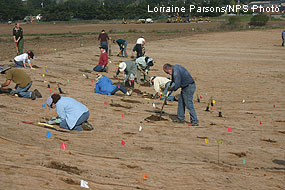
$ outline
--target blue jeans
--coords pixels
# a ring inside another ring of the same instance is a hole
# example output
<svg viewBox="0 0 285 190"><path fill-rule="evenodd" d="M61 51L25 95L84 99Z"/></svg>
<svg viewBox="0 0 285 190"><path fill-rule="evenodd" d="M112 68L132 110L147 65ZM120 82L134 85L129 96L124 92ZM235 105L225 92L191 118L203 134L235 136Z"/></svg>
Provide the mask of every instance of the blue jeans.
<svg viewBox="0 0 285 190"><path fill-rule="evenodd" d="M32 85L32 82L29 82L27 86L23 88L17 87L16 90L13 90L12 93L17 94L21 97L26 98L31 98L31 96L32 92L28 91Z"/></svg>
<svg viewBox="0 0 285 190"><path fill-rule="evenodd" d="M14 59L14 63L16 64L16 67L24 67L24 65L22 61L15 61Z"/></svg>
<svg viewBox="0 0 285 190"><path fill-rule="evenodd" d="M164 100L166 95L167 95L167 91L168 93L167 89L169 88L171 82L168 82L167 84L166 82L165 89L160 100ZM174 101L174 96L169 96L172 94L172 90L171 92L170 90L167 98L167 101ZM174 87L175 85L173 82L171 87Z"/></svg>
<svg viewBox="0 0 285 190"><path fill-rule="evenodd" d="M101 40L100 45L105 48L106 53L108 54L108 41L102 41Z"/></svg>
<svg viewBox="0 0 285 190"><path fill-rule="evenodd" d="M77 121L74 127L75 128L70 129L66 121L67 120L62 121L60 124L60 128L68 129L69 130L80 131L84 130L81 128L81 124L87 121L88 120L90 113L89 115L89 111L88 111L84 113L83 113Z"/></svg>
<svg viewBox="0 0 285 190"><path fill-rule="evenodd" d="M116 87L111 93L111 95L113 95L118 91L120 91L124 93L124 94L128 91L122 86L124 85L118 84L120 85L116 85ZM119 86L120 86L120 87L119 88Z"/></svg>
<svg viewBox="0 0 285 190"><path fill-rule="evenodd" d="M185 108L186 106L190 114L190 122L193 123L197 123L199 122L197 118L193 103L193 96L196 89L196 86L194 82L193 84L189 84L187 87L183 88L182 88L180 96L178 101L178 105L177 116L179 120L184 121L185 119Z"/></svg>
<svg viewBox="0 0 285 190"><path fill-rule="evenodd" d="M98 65L94 67L93 70L97 72L106 72L107 66L104 67L103 65Z"/></svg>

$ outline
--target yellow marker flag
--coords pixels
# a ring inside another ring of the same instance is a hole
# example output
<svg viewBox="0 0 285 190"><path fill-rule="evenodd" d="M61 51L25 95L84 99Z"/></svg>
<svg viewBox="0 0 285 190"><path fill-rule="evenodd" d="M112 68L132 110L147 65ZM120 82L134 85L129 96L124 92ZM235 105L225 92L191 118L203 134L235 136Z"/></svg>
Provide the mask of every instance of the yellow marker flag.
<svg viewBox="0 0 285 190"><path fill-rule="evenodd" d="M45 74L42 74L43 77L45 77Z"/></svg>
<svg viewBox="0 0 285 190"><path fill-rule="evenodd" d="M217 143L222 144L223 144L223 143L222 139L218 139L217 142Z"/></svg>
<svg viewBox="0 0 285 190"><path fill-rule="evenodd" d="M205 139L205 143L208 144L209 141L206 137Z"/></svg>
<svg viewBox="0 0 285 190"><path fill-rule="evenodd" d="M217 101L213 100L213 104L215 104L215 102Z"/></svg>

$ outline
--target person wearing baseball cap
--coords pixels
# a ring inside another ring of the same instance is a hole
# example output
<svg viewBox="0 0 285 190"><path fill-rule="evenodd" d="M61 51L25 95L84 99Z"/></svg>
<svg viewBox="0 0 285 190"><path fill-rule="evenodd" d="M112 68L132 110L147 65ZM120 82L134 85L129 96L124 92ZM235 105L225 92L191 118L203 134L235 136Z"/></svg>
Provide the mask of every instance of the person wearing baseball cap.
<svg viewBox="0 0 285 190"><path fill-rule="evenodd" d="M16 82L16 89L13 90L9 93L13 95L17 94L20 97L26 98L30 98L33 100L35 100L38 96L38 98L42 98L42 96L40 92L36 89L33 91L28 91L32 85L32 82L30 76L29 76L22 70L13 68L13 69L9 66L5 65L1 71L1 74L5 74L6 78L6 82L2 84L0 84L0 88L6 87L10 85L10 84L12 80L15 84Z"/></svg>
<svg viewBox="0 0 285 190"><path fill-rule="evenodd" d="M56 109L56 111L58 115L57 119L52 119L47 123L51 125L54 124L59 124L61 129L62 128L76 131L89 130L93 130L93 126L87 121L89 117L89 110L86 106L74 99L70 97L62 97L58 94L53 94L51 97L47 98L46 103L49 108Z"/></svg>
<svg viewBox="0 0 285 190"><path fill-rule="evenodd" d="M117 69L117 70L115 78L119 78L116 76L118 76L120 72L124 72L124 80L123 82L125 87L131 87L132 91L134 88L134 82L137 71L137 67L135 63L131 61L125 61L120 63L118 68Z"/></svg>
<svg viewBox="0 0 285 190"><path fill-rule="evenodd" d="M30 61L31 57L33 60L34 54L32 51L29 51L27 52L17 56L14 58L14 62L16 65L16 67L22 67L26 68L26 63L28 63L29 67L32 68L32 65Z"/></svg>
<svg viewBox="0 0 285 190"><path fill-rule="evenodd" d="M154 64L153 63L153 59L149 57L142 56L142 57L137 58L136 60L137 70L138 68L137 73L137 83L140 84L141 82L141 73L143 73L144 78L144 82L148 82L149 80L148 73L150 69Z"/></svg>

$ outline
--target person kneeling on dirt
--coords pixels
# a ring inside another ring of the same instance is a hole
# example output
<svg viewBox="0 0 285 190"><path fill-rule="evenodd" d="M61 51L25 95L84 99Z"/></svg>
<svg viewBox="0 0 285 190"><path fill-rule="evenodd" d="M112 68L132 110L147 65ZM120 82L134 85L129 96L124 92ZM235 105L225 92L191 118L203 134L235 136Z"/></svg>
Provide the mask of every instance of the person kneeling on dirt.
<svg viewBox="0 0 285 190"><path fill-rule="evenodd" d="M151 66L153 66L153 60L152 58L143 56L144 57L138 57L140 58L136 59L137 69L137 83L140 84L141 82L141 73L143 73L144 77L144 82L148 82L149 80L148 73L150 69Z"/></svg>
<svg viewBox="0 0 285 190"><path fill-rule="evenodd" d="M107 95L114 95L117 91L121 91L122 92L128 96L132 95L131 94L131 93L127 91L128 90L124 88L123 85L119 84L120 85L113 85L113 84L112 80L107 77L100 74L98 74L96 78L97 83L96 81L95 93L97 93Z"/></svg>
<svg viewBox="0 0 285 190"><path fill-rule="evenodd" d="M117 43L120 49L120 52L116 55L119 56L121 55L123 58L123 54L124 52L124 56L127 57L128 57L128 55L126 51L127 45L127 41L122 39L117 39L119 40L114 41L116 40L113 40L113 43Z"/></svg>
<svg viewBox="0 0 285 190"><path fill-rule="evenodd" d="M120 62L118 69L117 67L117 70L115 78L119 78L117 77L120 72L124 72L124 86L128 88L129 87L131 87L132 91L134 88L134 84L135 76L137 72L137 67L135 63L131 61Z"/></svg>
<svg viewBox="0 0 285 190"><path fill-rule="evenodd" d="M6 76L6 82L2 84L0 84L0 88L6 87L10 85L11 81L12 81L17 84L16 85L15 89L10 92L11 95L15 95L16 94L20 97L26 98L30 98L33 100L35 100L38 96L38 98L42 98L42 96L40 92L36 89L33 91L28 91L32 85L32 83L31 79L23 70L17 69L11 69L11 67L6 65L5 65L1 71L1 74L5 74Z"/></svg>
<svg viewBox="0 0 285 190"><path fill-rule="evenodd" d="M87 121L89 117L89 111L87 107L81 103L74 99L70 97L62 97L58 94L53 94L52 96L47 99L46 103L48 107L53 109L55 108L58 115L58 119L53 119L49 121L48 120L48 124L59 124L61 129L62 128L76 131L89 130L93 130L93 128L91 124Z"/></svg>
<svg viewBox="0 0 285 190"><path fill-rule="evenodd" d="M155 97L161 97L160 100L164 100L167 96L167 101L178 101L178 98L174 96L170 96L172 93L172 91L168 89L175 87L173 86L175 86L174 82L170 82L172 81L165 77L161 77L153 76L152 78L151 76L150 82L153 86L155 91L156 91Z"/></svg>
<svg viewBox="0 0 285 190"><path fill-rule="evenodd" d="M198 119L194 108L193 101L193 96L196 89L196 85L194 80L189 72L183 66L179 65L178 64L173 66L170 64L165 64L163 67L164 72L172 76L172 80L175 84L175 86L170 88L169 90L174 91L179 90L177 89L181 88L181 91L178 102L177 119L179 119L174 122L183 123L185 123L185 106L188 110L190 115L190 121L192 126L198 126Z"/></svg>
<svg viewBox="0 0 285 190"><path fill-rule="evenodd" d="M99 46L101 52L99 60L99 65L95 66L93 69L94 71L99 72L108 72L107 68L108 70L107 64L108 66L108 56L106 52L105 47L100 46L100 48Z"/></svg>
<svg viewBox="0 0 285 190"><path fill-rule="evenodd" d="M33 60L34 55L32 51L28 51L27 53L24 53L15 57L14 60L15 65L16 63L16 67L22 67L26 68L26 61L31 69L32 67L32 63L31 65L30 58L32 58Z"/></svg>

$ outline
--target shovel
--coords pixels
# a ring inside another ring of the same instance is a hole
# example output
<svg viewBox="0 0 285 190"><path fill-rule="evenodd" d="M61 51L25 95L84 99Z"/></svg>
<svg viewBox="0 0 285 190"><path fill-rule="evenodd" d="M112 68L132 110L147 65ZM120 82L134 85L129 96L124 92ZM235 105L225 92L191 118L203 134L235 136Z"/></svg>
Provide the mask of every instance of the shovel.
<svg viewBox="0 0 285 190"><path fill-rule="evenodd" d="M162 112L167 100L169 93L169 92L168 90L164 100L160 113L160 115L159 119L161 120Z"/></svg>

